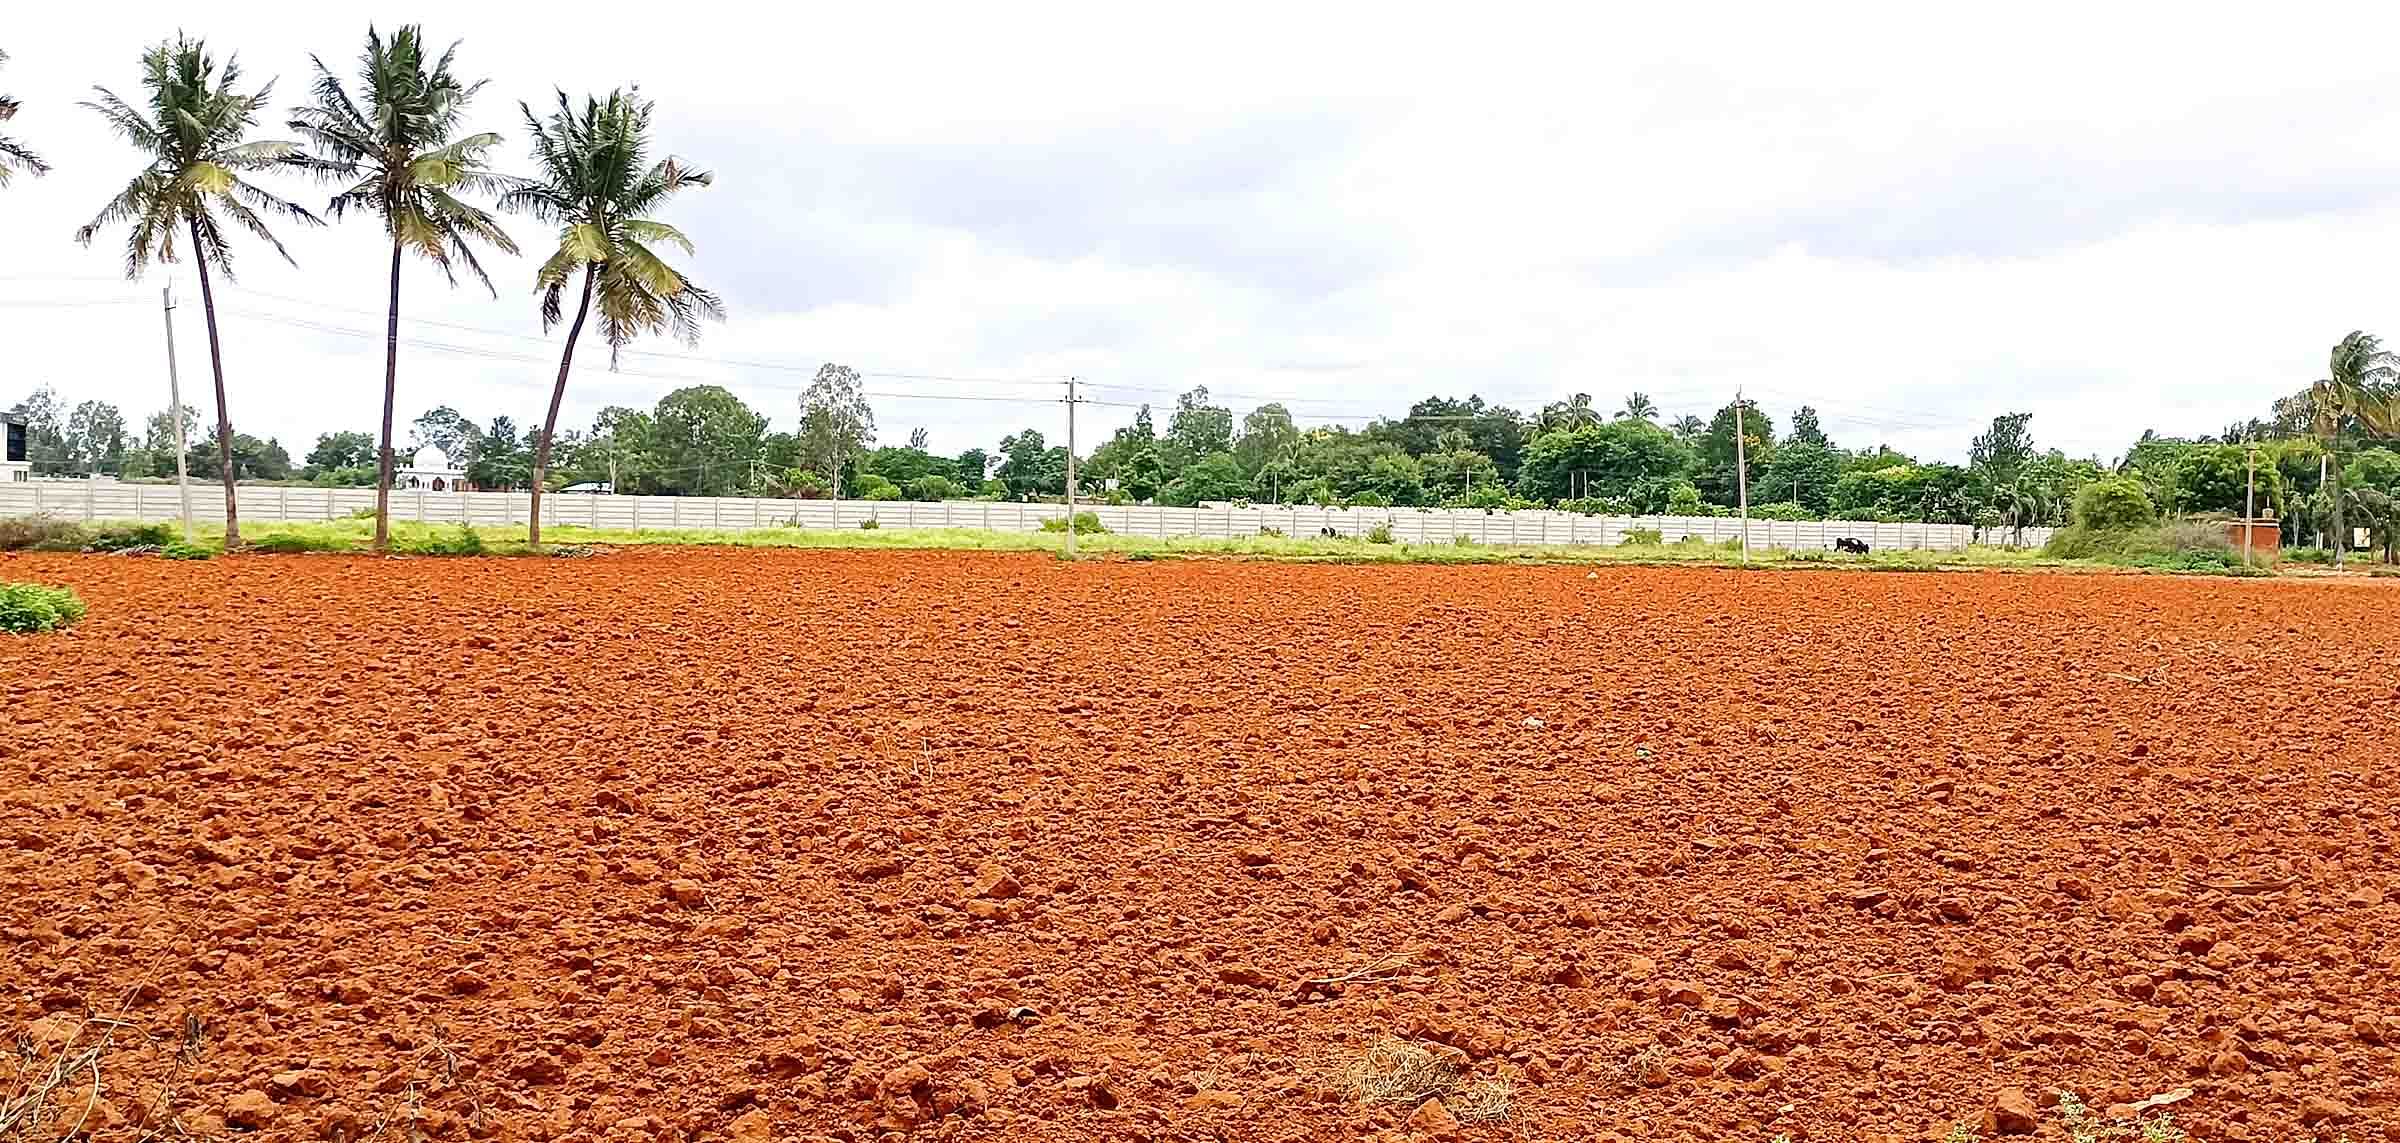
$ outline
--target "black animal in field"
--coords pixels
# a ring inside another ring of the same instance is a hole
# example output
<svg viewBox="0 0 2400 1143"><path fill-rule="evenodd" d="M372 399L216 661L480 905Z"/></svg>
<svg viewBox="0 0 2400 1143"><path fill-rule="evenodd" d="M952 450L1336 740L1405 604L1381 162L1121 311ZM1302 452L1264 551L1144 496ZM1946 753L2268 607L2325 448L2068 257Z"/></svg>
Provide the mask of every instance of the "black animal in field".
<svg viewBox="0 0 2400 1143"><path fill-rule="evenodd" d="M1870 545L1865 541L1850 537L1844 537L1836 540L1834 546L1835 550L1843 553L1863 555L1870 554Z"/></svg>

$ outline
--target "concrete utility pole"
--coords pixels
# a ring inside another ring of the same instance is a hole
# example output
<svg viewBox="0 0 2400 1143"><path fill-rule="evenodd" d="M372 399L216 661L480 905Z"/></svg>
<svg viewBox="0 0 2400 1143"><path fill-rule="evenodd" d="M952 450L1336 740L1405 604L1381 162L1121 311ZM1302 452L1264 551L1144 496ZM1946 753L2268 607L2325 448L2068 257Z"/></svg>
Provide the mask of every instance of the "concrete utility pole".
<svg viewBox="0 0 2400 1143"><path fill-rule="evenodd" d="M1737 496L1741 529L1741 562L1746 565L1750 556L1750 536L1748 526L1746 464L1746 431L1745 400L1738 388L1735 406L1737 429L1736 437L1737 457Z"/></svg>
<svg viewBox="0 0 2400 1143"><path fill-rule="evenodd" d="M162 299L170 384L170 404L169 415L174 427L176 447L175 461L184 541L188 544L193 542L192 510L187 470L188 447L182 415L172 316L175 307L170 286L162 286Z"/></svg>
<svg viewBox="0 0 2400 1143"><path fill-rule="evenodd" d="M2246 448L2246 502L2244 522L2243 560L2245 568L2252 565L2252 537L2255 515L2255 466L2257 447L2253 442Z"/></svg>
<svg viewBox="0 0 2400 1143"><path fill-rule="evenodd" d="M1076 389L1077 379L1071 376L1067 380L1067 445L1066 478L1067 520L1065 552L1070 559L1076 555L1076 533L1075 520L1077 483L1076 460L1076 429L1075 420L1076 406L1079 402Z"/></svg>
<svg viewBox="0 0 2400 1143"><path fill-rule="evenodd" d="M2323 490L2329 477L2328 469L2329 453L2320 453L2320 472L2319 489ZM2317 524L2318 546L2322 550L2327 533L2327 526L2321 517Z"/></svg>

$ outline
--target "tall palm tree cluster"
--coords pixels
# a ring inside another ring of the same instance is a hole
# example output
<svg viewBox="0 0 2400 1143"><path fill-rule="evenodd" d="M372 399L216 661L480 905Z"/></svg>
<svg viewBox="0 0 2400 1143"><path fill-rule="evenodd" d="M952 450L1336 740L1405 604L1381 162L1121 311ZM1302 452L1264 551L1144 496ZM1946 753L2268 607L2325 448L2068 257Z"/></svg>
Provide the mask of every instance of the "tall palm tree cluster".
<svg viewBox="0 0 2400 1143"><path fill-rule="evenodd" d="M519 253L495 212L518 210L559 227L556 247L538 267L533 283L545 332L559 322L570 283L578 294L537 450L530 541L540 543L540 489L577 341L594 310L613 355L640 335L666 333L695 342L703 318L722 320L722 303L659 256L661 245L694 252L688 237L652 215L680 190L710 184L712 177L673 158L650 159L652 106L635 87L584 100L580 111L562 91L546 120L519 104L532 141L533 175L521 177L495 170L490 156L503 140L493 132L461 134L466 111L483 84L454 73L456 46L431 55L420 27L411 25L386 38L370 27L350 83L315 58L309 102L290 111L286 124L296 140L250 139L271 102L272 83L245 92L237 60L218 63L202 41L182 36L144 52L138 103L99 87L85 104L146 159L141 169L75 237L87 246L105 230L125 228L125 273L137 279L156 262L191 261L198 275L209 342L228 548L241 544L223 357L214 301L214 275L233 281L233 233L244 232L294 262L269 222L316 226L356 213L377 219L390 246L375 546L388 548L403 263L412 254L431 263L454 286L461 269L498 296L477 250ZM268 172L314 177L336 187L320 214L253 182ZM30 150L0 135L0 187L19 169L38 175L49 169ZM18 104L0 95L0 122L13 117Z"/></svg>
<svg viewBox="0 0 2400 1143"><path fill-rule="evenodd" d="M2353 428L2384 437L2400 433L2400 355L2384 349L2375 335L2355 330L2335 345L2330 353L2327 376L2312 383L2304 395L2311 432L2324 444L2329 457L2336 452L2343 431ZM2326 471L2336 566L2341 565L2349 542L2340 464L2337 457Z"/></svg>

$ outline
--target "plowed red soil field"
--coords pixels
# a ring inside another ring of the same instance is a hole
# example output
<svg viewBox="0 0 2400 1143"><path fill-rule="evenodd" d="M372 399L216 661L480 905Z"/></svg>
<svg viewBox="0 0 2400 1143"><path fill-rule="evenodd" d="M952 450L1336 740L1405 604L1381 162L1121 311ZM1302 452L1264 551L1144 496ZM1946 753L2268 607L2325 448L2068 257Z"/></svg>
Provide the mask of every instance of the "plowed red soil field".
<svg viewBox="0 0 2400 1143"><path fill-rule="evenodd" d="M2400 1139L2400 801L2393 762L2400 596L2378 585L2080 576L1107 562L978 554L639 551L575 560L6 558L0 577L72 584L93 613L65 636L0 639L0 1023L42 1053L110 1031L91 1125L127 1141L175 1116L192 1132L278 1139L795 1139L1334 1140L1366 1137L1658 1141L1920 1138L1960 1119L2056 1135L2050 1091L2076 1088L2097 1108L2191 1088L2170 1112L2202 1139ZM1341 1070L1382 1035L1435 1046L1464 1077L1514 1084L1506 1122L1460 1123L1451 1107L1361 1106ZM94 1078L78 1069L51 1102L80 1110Z"/></svg>

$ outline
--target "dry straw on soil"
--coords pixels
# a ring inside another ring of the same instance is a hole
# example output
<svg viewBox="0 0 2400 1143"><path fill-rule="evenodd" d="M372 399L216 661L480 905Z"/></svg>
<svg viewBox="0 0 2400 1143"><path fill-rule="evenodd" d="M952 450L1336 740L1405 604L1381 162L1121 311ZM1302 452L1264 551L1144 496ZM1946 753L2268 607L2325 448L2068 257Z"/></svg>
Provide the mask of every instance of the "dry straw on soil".
<svg viewBox="0 0 2400 1143"><path fill-rule="evenodd" d="M1458 1056L1387 1035L1371 1042L1343 1072L1342 1085L1355 1100L1369 1106L1396 1107L1407 1112L1437 1098L1461 1124L1502 1123L1511 1115L1515 1088L1505 1078L1469 1078L1464 1073Z"/></svg>

